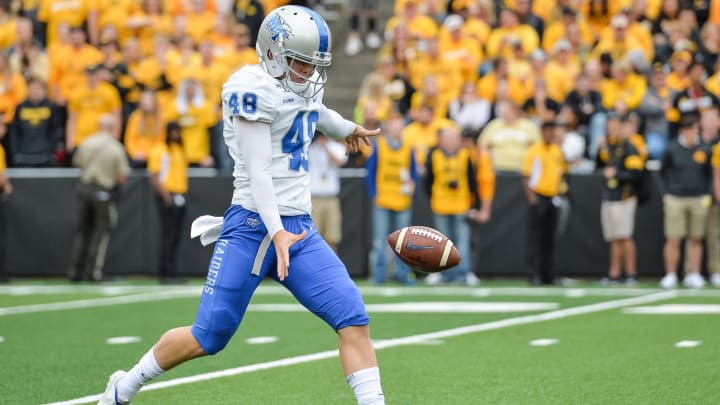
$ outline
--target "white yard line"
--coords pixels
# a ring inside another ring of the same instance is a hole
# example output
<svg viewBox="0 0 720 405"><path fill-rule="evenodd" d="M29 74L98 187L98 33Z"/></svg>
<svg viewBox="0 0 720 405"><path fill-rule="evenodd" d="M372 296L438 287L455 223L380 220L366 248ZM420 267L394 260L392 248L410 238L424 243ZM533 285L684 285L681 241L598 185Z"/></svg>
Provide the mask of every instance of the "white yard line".
<svg viewBox="0 0 720 405"><path fill-rule="evenodd" d="M581 315L671 299L678 296L678 291L667 291L647 295L565 309L539 314L518 317L416 335L379 341L374 343L375 350L417 344L429 340L435 340L521 325L531 324L544 321L566 318L572 316ZM263 370L300 364L337 357L338 350L329 350L321 352L287 358L261 363L174 379L150 384L144 387L141 391L149 391L242 374ZM101 394L97 394L53 403L46 405L70 405L90 403L98 400Z"/></svg>
<svg viewBox="0 0 720 405"><path fill-rule="evenodd" d="M78 293L101 293L111 295L137 293L137 294L29 305L6 307L0 307L0 316L98 307L167 300L180 298L199 297L203 286L180 287L143 286L27 286L0 286L0 294L23 295L36 293L43 294L55 294ZM553 297L562 296L576 298L588 296L595 297L612 297L639 296L664 290L656 289L626 288L547 288L513 287L470 288L462 287L359 287L363 296L383 296L387 297L406 296L458 296L475 297L504 296ZM262 285L256 290L257 295L286 296L290 293L282 286ZM676 290L678 296L705 297L720 297L720 290L681 290Z"/></svg>

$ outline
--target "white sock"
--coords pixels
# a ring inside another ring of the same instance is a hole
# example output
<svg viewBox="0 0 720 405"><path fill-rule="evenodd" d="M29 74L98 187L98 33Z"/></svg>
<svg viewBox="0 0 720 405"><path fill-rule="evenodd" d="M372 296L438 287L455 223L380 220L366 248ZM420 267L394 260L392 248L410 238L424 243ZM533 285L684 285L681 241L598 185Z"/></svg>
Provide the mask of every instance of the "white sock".
<svg viewBox="0 0 720 405"><path fill-rule="evenodd" d="M381 388L379 368L377 367L370 368L359 370L345 378L352 389L358 402L358 405L385 405L384 395Z"/></svg>
<svg viewBox="0 0 720 405"><path fill-rule="evenodd" d="M151 348L129 372L118 381L117 388L118 398L124 402L129 402L137 393L143 385L165 372L158 364L153 353L154 348Z"/></svg>

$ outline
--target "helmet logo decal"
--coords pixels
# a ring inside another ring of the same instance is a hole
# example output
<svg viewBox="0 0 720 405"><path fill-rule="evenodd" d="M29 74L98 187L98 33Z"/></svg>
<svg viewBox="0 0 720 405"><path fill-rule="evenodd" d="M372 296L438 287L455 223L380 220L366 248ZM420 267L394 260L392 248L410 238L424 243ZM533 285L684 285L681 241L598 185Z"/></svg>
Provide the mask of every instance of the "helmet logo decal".
<svg viewBox="0 0 720 405"><path fill-rule="evenodd" d="M281 39L287 38L293 35L292 29L279 14L275 14L266 22L265 27L271 34L271 39L275 44Z"/></svg>

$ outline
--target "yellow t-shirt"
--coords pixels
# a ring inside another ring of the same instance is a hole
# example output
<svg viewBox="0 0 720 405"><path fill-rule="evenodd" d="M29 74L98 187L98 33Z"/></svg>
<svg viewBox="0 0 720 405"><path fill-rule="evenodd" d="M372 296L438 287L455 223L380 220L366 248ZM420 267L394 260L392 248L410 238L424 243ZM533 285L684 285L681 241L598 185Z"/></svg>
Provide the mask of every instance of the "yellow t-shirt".
<svg viewBox="0 0 720 405"><path fill-rule="evenodd" d="M564 65L560 64L555 61L551 61L546 65L544 77L546 82L548 96L553 99L561 102L566 99L567 95L574 89L576 80L580 73L581 69L580 64L575 61L570 61Z"/></svg>
<svg viewBox="0 0 720 405"><path fill-rule="evenodd" d="M157 174L160 182L168 193L182 194L187 193L188 187L188 163L183 147L176 144L167 145L163 142L158 144L152 148L148 162L148 171L152 174Z"/></svg>
<svg viewBox="0 0 720 405"><path fill-rule="evenodd" d="M484 128L479 137L479 143L490 151L492 163L495 170L502 170L520 172L522 168L523 158L529 147L540 140L540 131L537 125L528 119L520 118L511 123L508 123L500 119L493 120Z"/></svg>
<svg viewBox="0 0 720 405"><path fill-rule="evenodd" d="M486 46L486 52L489 57L494 58L498 56L509 57L512 51L510 46L503 46L503 41L510 37L515 37L519 39L522 45L523 53L528 54L539 47L539 38L536 31L530 26L526 24L520 24L511 29L500 27L494 29L491 33Z"/></svg>
<svg viewBox="0 0 720 405"><path fill-rule="evenodd" d="M16 106L26 98L27 92L27 88L25 80L22 75L15 73L9 78L4 77L2 73L0 73L0 115L2 115L2 122L9 124L13 118Z"/></svg>
<svg viewBox="0 0 720 405"><path fill-rule="evenodd" d="M41 0L38 15L39 21L47 23L46 34L47 44L50 45L54 44L58 38L57 32L59 24L64 22L72 26L81 26L86 20L88 14L92 8L92 0Z"/></svg>
<svg viewBox="0 0 720 405"><path fill-rule="evenodd" d="M101 63L103 59L102 53L90 45L86 45L79 49L68 47L57 48L56 54L50 59L50 82L59 86L60 95L65 99L69 100L75 91L86 84L85 70L87 66Z"/></svg>
<svg viewBox="0 0 720 405"><path fill-rule="evenodd" d="M2 145L0 145L0 173L3 173L6 169L7 165L6 161L6 157L4 149Z"/></svg>
<svg viewBox="0 0 720 405"><path fill-rule="evenodd" d="M720 169L720 144L715 144L712 149L711 164L712 168Z"/></svg>
<svg viewBox="0 0 720 405"><path fill-rule="evenodd" d="M216 17L215 12L207 12L200 14L186 14L186 32L193 40L197 44L208 37L212 31L213 31Z"/></svg>
<svg viewBox="0 0 720 405"><path fill-rule="evenodd" d="M559 40L564 38L566 34L565 29L565 24L561 21L556 21L546 28L543 34L542 43L542 47L548 54L552 52L555 45ZM582 42L586 45L593 45L595 42L595 35L589 24L583 20L578 20L577 24Z"/></svg>
<svg viewBox="0 0 720 405"><path fill-rule="evenodd" d="M247 48L239 51L234 49L218 56L219 61L224 64L233 72L241 68L246 65L259 63L255 49L251 48Z"/></svg>
<svg viewBox="0 0 720 405"><path fill-rule="evenodd" d="M639 106L647 90L647 84L644 78L633 73L629 73L625 82L621 84L616 81L611 79L602 81L601 89L602 103L604 108L609 109L613 109L617 102L621 101L625 103L628 109L633 110Z"/></svg>
<svg viewBox="0 0 720 405"><path fill-rule="evenodd" d="M90 135L95 134L98 130L98 120L102 115L121 110L121 101L118 93L114 86L108 83L102 82L96 88L92 89L85 85L75 90L68 104L68 112L76 114L76 119L74 137L75 146L80 146L85 139Z"/></svg>
<svg viewBox="0 0 720 405"><path fill-rule="evenodd" d="M429 150L437 144L437 131L442 128L455 125L453 121L443 118L435 118L427 125L423 125L417 122L410 123L403 131L402 135L404 142L407 142L415 151L415 161L418 166L424 166Z"/></svg>
<svg viewBox="0 0 720 405"><path fill-rule="evenodd" d="M705 83L705 88L711 93L718 97L720 97L720 72L718 72L707 79Z"/></svg>
<svg viewBox="0 0 720 405"><path fill-rule="evenodd" d="M528 177L528 185L531 190L540 195L547 197L557 196L560 192L563 174L567 171L567 165L565 161L561 150L559 146L555 144L547 144L542 140L529 148L525 156L522 172L523 176Z"/></svg>
<svg viewBox="0 0 720 405"><path fill-rule="evenodd" d="M217 61L212 61L210 65L201 64L192 68L192 76L196 78L201 84L205 98L215 107L217 114L217 119L221 120L221 113L220 108L222 87L232 72L227 66Z"/></svg>
<svg viewBox="0 0 720 405"><path fill-rule="evenodd" d="M186 112L179 112L175 103L173 103L167 116L167 121L176 121L182 127L182 141L189 164L198 164L205 158L210 155L210 135L208 130L216 121L212 106L209 102L205 102L202 106L197 106L191 105Z"/></svg>
<svg viewBox="0 0 720 405"><path fill-rule="evenodd" d="M385 32L392 32L397 25L401 23L406 23L407 28L409 35L413 38L430 39L436 37L438 33L438 27L434 20L429 17L422 15L418 15L408 22L401 16L394 16L389 19L387 23Z"/></svg>
<svg viewBox="0 0 720 405"><path fill-rule="evenodd" d="M111 26L115 28L118 34L118 39L121 45L132 34L126 27L126 22L133 6L134 0L94 0L93 9L99 11L99 16L98 23L101 30L107 26Z"/></svg>
<svg viewBox="0 0 720 405"><path fill-rule="evenodd" d="M447 30L442 29L440 39L440 51L445 59L450 62L459 65L462 73L462 78L463 82L475 82L478 77L478 69L479 65L482 60L482 50L474 38L466 37L462 37L458 40L454 40Z"/></svg>
<svg viewBox="0 0 720 405"><path fill-rule="evenodd" d="M157 144L164 144L165 140L165 122L159 117L154 117L150 116L143 120L143 112L137 108L129 116L125 131L124 141L125 147L131 159L137 160L148 159L151 151Z"/></svg>
<svg viewBox="0 0 720 405"><path fill-rule="evenodd" d="M7 17L4 21L0 21L0 51L4 51L8 49L15 44L17 39L16 30L16 19L13 17Z"/></svg>

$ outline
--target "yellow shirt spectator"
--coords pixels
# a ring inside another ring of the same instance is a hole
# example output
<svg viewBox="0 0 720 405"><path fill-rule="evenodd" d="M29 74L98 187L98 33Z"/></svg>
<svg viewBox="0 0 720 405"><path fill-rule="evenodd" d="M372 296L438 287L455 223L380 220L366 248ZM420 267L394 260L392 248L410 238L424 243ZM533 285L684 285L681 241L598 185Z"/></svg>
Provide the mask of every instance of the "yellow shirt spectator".
<svg viewBox="0 0 720 405"><path fill-rule="evenodd" d="M118 93L114 86L105 82L100 82L94 88L87 85L82 86L74 90L68 104L68 119L67 144L69 148L79 146L89 136L98 132L98 122L101 116L107 114L111 113L119 115L121 107L121 101Z"/></svg>
<svg viewBox="0 0 720 405"><path fill-rule="evenodd" d="M27 87L25 79L18 73L11 73L9 66L6 65L4 69L0 66L0 116L1 122L8 124L13 120L16 106L23 101L24 101L27 95ZM1 63L8 63L7 59L0 55Z"/></svg>
<svg viewBox="0 0 720 405"><path fill-rule="evenodd" d="M386 25L385 32L390 33L394 32L396 26L400 24L405 24L411 38L416 39L426 39L435 38L438 34L438 27L433 19L418 12L418 0L412 0L406 2L403 12L397 14L389 19Z"/></svg>
<svg viewBox="0 0 720 405"><path fill-rule="evenodd" d="M73 26L80 26L84 24L92 7L92 0L40 0L40 6L38 14L38 20L47 24L46 30L47 44L50 45L54 44L57 40L58 25L63 22Z"/></svg>
<svg viewBox="0 0 720 405"><path fill-rule="evenodd" d="M166 146L165 142L157 144L152 150L148 162L148 172L156 176L166 192L176 194L183 194L187 193L188 187L188 164L183 147L175 143Z"/></svg>
<svg viewBox="0 0 720 405"><path fill-rule="evenodd" d="M648 52L642 43L636 37L631 34L627 17L621 14L613 16L610 26L611 31L609 35L605 35L601 37L592 54L592 57L599 59L603 53L609 53L612 57L613 61L619 61L625 59L629 52L636 50L642 52L647 62L651 60L653 53L652 47Z"/></svg>
<svg viewBox="0 0 720 405"><path fill-rule="evenodd" d="M409 144L415 151L415 160L418 167L424 167L425 161L429 150L437 144L437 133L438 129L448 126L455 125L452 121L442 118L434 118L432 110L423 105L418 112L418 119L410 124L404 129L402 134L403 140Z"/></svg>
<svg viewBox="0 0 720 405"><path fill-rule="evenodd" d="M15 44L17 39L16 28L16 18L10 15L5 15L0 17L0 51L5 51Z"/></svg>
<svg viewBox="0 0 720 405"><path fill-rule="evenodd" d="M201 94L197 93L192 97L192 101L188 100L180 101L183 99L182 94L190 81L183 81L178 91L178 96L175 102L171 106L167 114L167 121L175 121L182 127L182 140L186 155L190 164L204 165L208 163L206 159L210 156L210 135L208 129L216 123L216 117L213 111L213 107ZM201 92L198 88L195 92Z"/></svg>
<svg viewBox="0 0 720 405"><path fill-rule="evenodd" d="M520 24L515 27L510 29L501 27L495 28L491 33L486 46L486 52L488 57L494 58L500 56L509 57L511 50L508 44L509 38L516 38L520 41L524 53L528 54L539 46L539 39L537 33L531 26L524 24Z"/></svg>
<svg viewBox="0 0 720 405"><path fill-rule="evenodd" d="M126 22L134 5L134 0L93 0L94 3L92 8L98 12L98 27L101 32L107 26L114 27L118 34L118 42L122 45L130 35L129 31L126 27Z"/></svg>
<svg viewBox="0 0 720 405"><path fill-rule="evenodd" d="M375 181L376 179L376 193L375 204L379 207L396 211L403 211L411 207L412 203L412 192L406 188L410 177L410 171L412 155L413 150L409 142L405 141L398 146L393 148L384 135L377 139L376 154L377 163Z"/></svg>
<svg viewBox="0 0 720 405"><path fill-rule="evenodd" d="M200 13L194 13L186 15L186 32L193 40L197 44L208 37L213 30L215 23L216 13L207 12Z"/></svg>
<svg viewBox="0 0 720 405"><path fill-rule="evenodd" d="M488 150L495 170L500 170L520 172L522 168L523 158L528 148L540 139L540 132L536 124L526 118L518 118L517 106L510 105L507 101L501 108L500 117L507 117L494 119L484 128L479 137L479 144ZM506 108L511 110L505 113Z"/></svg>
<svg viewBox="0 0 720 405"><path fill-rule="evenodd" d="M474 177L475 173L472 167L468 149L462 147L452 153L448 153L439 148L433 148L428 157L428 178L431 183L430 204L433 213L441 215L455 215L468 213L475 198L475 188L477 183Z"/></svg>
<svg viewBox="0 0 720 405"><path fill-rule="evenodd" d="M707 79L705 83L705 88L710 92L716 96L720 97L720 71L716 71L718 72L716 73Z"/></svg>
<svg viewBox="0 0 720 405"><path fill-rule="evenodd" d="M645 78L630 72L629 66L624 62L616 62L612 68L612 78L604 80L601 86L602 103L604 108L613 110L618 103L623 103L630 110L636 109L640 104L647 90L647 84Z"/></svg>
<svg viewBox="0 0 720 405"><path fill-rule="evenodd" d="M576 19L574 15L566 15L564 14L562 18L555 22L550 24L543 32L542 47L546 53L550 53L558 41L566 37L566 27L573 23L577 25L583 43L592 46L595 42L595 35L589 24L585 21L580 19Z"/></svg>
<svg viewBox="0 0 720 405"><path fill-rule="evenodd" d="M462 74L462 78L463 82L473 82L477 80L479 65L482 59L482 50L478 42L473 37L465 37L461 29L462 25L462 18L458 16L449 16L446 20L440 34L440 52L445 59L460 66Z"/></svg>
<svg viewBox="0 0 720 405"><path fill-rule="evenodd" d="M86 81L84 74L85 69L89 66L95 65L102 62L103 56L101 52L88 44L77 47L63 47L57 49L57 54L50 59L50 71L49 82L52 95L53 98L61 98L68 101L78 87L82 87Z"/></svg>
<svg viewBox="0 0 720 405"><path fill-rule="evenodd" d="M437 40L428 41L428 52L422 54L417 58L411 62L410 67L409 78L412 85L417 89L421 88L427 76L434 76L437 81L437 85L441 93L445 94L449 98L453 98L459 95L463 81L461 68L456 61L451 60L440 52L439 44Z"/></svg>
<svg viewBox="0 0 720 405"><path fill-rule="evenodd" d="M581 67L576 58L572 59L568 51L564 47L555 53L555 58L548 63L545 69L544 77L547 84L547 89L549 97L562 103L570 92L575 88L575 82L581 71ZM559 42L560 46L564 46L564 42Z"/></svg>
<svg viewBox="0 0 720 405"><path fill-rule="evenodd" d="M125 131L124 144L130 158L136 161L142 161L148 159L153 148L158 145L164 144L165 140L165 132L164 123L159 114L150 114L146 113L140 109L136 109L129 116Z"/></svg>
<svg viewBox="0 0 720 405"><path fill-rule="evenodd" d="M539 141L529 148L525 156L522 172L523 176L528 178L528 185L531 190L537 194L546 197L553 197L560 194L563 181L563 175L568 170L561 150L559 146L553 143L549 144L543 141Z"/></svg>

